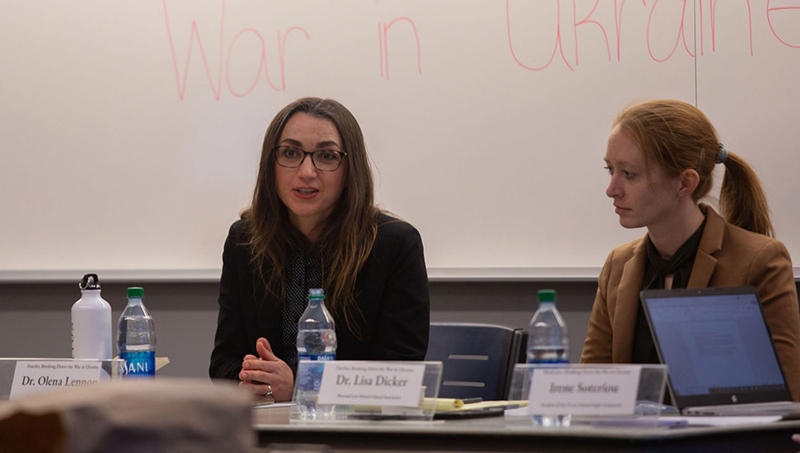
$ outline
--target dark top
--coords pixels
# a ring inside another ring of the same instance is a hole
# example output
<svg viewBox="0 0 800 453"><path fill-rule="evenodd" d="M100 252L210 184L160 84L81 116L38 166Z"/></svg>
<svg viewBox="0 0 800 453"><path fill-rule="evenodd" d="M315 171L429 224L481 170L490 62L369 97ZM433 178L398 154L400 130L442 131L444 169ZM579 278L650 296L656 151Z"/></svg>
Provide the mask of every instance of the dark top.
<svg viewBox="0 0 800 453"><path fill-rule="evenodd" d="M421 238L417 230L410 224L379 213L377 236L371 252L357 278L355 286L355 298L364 320L361 326L361 338L357 337L337 318L337 360L423 360L427 350L430 310L428 282ZM269 295L250 262L251 254L247 245L247 233L242 220L232 224L223 251L223 267L220 287L218 324L209 372L212 378L237 379L245 354L257 355L255 347L257 339L262 336L268 340L275 354L283 360L286 354L283 338L282 319L282 304Z"/></svg>
<svg viewBox="0 0 800 453"><path fill-rule="evenodd" d="M322 268L320 247L316 246L306 252L292 242L291 251L285 272L285 276L287 284L285 302L282 317L283 347L285 354L282 358L293 370L297 368L298 357L296 345L299 321L308 305L308 296L310 288L322 288Z"/></svg>
<svg viewBox="0 0 800 453"><path fill-rule="evenodd" d="M705 226L705 219L690 238L682 245L668 261L661 257L648 235L646 244L647 250L647 258L642 289L665 289L665 276L673 274L672 288L686 288L688 283ZM641 301L640 300L637 314L631 363L660 363L650 328L647 321Z"/></svg>

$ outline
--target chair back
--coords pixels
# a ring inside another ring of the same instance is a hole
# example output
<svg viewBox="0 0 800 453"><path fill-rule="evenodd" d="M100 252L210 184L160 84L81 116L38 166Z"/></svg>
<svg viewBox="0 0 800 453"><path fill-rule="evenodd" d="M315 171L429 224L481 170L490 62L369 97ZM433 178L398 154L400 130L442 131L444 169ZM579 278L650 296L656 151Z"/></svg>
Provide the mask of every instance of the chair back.
<svg viewBox="0 0 800 453"><path fill-rule="evenodd" d="M439 396L445 398L470 398L479 397L485 400L504 400L507 396L514 364L519 360L521 348L524 358L524 348L521 344L524 338L524 330L489 324L469 323L431 323L428 349L425 360L430 361L442 361L444 366Z"/></svg>

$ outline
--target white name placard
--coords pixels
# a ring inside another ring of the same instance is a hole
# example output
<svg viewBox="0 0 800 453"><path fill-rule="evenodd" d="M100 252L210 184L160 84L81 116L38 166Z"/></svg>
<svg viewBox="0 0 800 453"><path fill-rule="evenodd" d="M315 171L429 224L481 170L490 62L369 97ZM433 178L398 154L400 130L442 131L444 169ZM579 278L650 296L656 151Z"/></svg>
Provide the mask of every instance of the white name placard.
<svg viewBox="0 0 800 453"><path fill-rule="evenodd" d="M44 391L62 388L96 385L101 382L110 381L110 376L102 367L102 361L60 360L39 360L27 361L19 360L16 364L9 400L15 400L22 399L34 394Z"/></svg>
<svg viewBox="0 0 800 453"><path fill-rule="evenodd" d="M425 368L425 364L405 364L397 362L363 362L355 361L337 362L325 362L325 367L319 391L318 400L319 404L335 404L415 407L420 405L420 399L422 384Z"/></svg>
<svg viewBox="0 0 800 453"><path fill-rule="evenodd" d="M626 415L634 413L635 403L641 371L641 366L626 365L621 367L583 368L579 367L545 368L533 368L529 395L528 414L557 415L561 414L584 415Z"/></svg>

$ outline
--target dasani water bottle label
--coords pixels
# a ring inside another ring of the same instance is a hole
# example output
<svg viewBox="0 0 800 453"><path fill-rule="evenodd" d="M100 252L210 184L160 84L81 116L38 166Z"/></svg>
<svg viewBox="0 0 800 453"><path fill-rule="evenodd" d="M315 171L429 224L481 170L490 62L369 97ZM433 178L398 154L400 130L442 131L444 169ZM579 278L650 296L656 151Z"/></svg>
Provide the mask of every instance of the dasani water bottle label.
<svg viewBox="0 0 800 453"><path fill-rule="evenodd" d="M120 354L120 359L125 360L124 375L127 378L146 377L151 378L155 376L155 351L149 351L147 352L124 352Z"/></svg>

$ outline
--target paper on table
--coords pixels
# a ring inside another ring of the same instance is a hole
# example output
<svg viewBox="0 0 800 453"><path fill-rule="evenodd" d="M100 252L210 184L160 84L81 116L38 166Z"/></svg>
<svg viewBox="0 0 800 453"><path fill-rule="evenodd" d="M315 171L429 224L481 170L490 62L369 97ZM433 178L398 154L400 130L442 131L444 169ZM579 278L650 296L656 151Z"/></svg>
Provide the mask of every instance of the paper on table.
<svg viewBox="0 0 800 453"><path fill-rule="evenodd" d="M769 415L764 416L711 416L705 417L701 416L681 417L669 417L672 418L686 420L689 426L727 426L734 425L757 424L771 423L781 420L782 416Z"/></svg>
<svg viewBox="0 0 800 453"><path fill-rule="evenodd" d="M527 406L528 402L527 400L512 400L484 401L465 404L461 399L454 399L438 398L437 401L436 412L453 411L464 411L489 408L494 407L514 407ZM428 408L432 407L432 398L426 398L425 402Z"/></svg>
<svg viewBox="0 0 800 453"><path fill-rule="evenodd" d="M465 405L461 399L445 398L427 398L427 397L422 400L422 409L425 411L430 411L435 407L436 412L457 410ZM371 405L356 405L352 408L357 412L369 412L380 413L384 410L381 406Z"/></svg>
<svg viewBox="0 0 800 453"><path fill-rule="evenodd" d="M262 399L254 402L253 409L265 408L274 408L287 407L291 407L293 403L290 402L276 403L271 399Z"/></svg>
<svg viewBox="0 0 800 453"><path fill-rule="evenodd" d="M650 427L669 427L698 426L723 426L770 423L780 420L782 416L710 416L706 417L698 416L670 416L657 417L652 416L610 417L573 417L572 424L590 424L596 426L636 426L645 428Z"/></svg>
<svg viewBox="0 0 800 453"><path fill-rule="evenodd" d="M163 367L170 363L168 357L156 357L155 359L156 367L156 371L157 371Z"/></svg>
<svg viewBox="0 0 800 453"><path fill-rule="evenodd" d="M571 424L584 424L596 426L639 427L668 427L673 428L678 427L689 426L686 417L681 417L633 416L610 416L606 417L600 416L572 416Z"/></svg>
<svg viewBox="0 0 800 453"><path fill-rule="evenodd" d="M455 410L464 407L464 403L461 399L445 398L424 398L423 405L423 410L431 410L434 406L435 401L435 412L450 411Z"/></svg>
<svg viewBox="0 0 800 453"><path fill-rule="evenodd" d="M676 416L669 416L661 417L661 419L673 421L675 425L686 426L723 426L772 423L781 420L781 416L767 415L769 416L711 416L707 417L695 416L688 417ZM525 416L529 415L526 407L505 410L505 416Z"/></svg>
<svg viewBox="0 0 800 453"><path fill-rule="evenodd" d="M460 410L467 410L487 408L494 407L506 407L511 408L524 407L528 405L528 400L499 400L497 401L485 401L474 403L469 404L465 404Z"/></svg>
<svg viewBox="0 0 800 453"><path fill-rule="evenodd" d="M267 397L266 395L259 395L254 398L254 407L258 407L269 406L276 404L272 396L271 395Z"/></svg>

